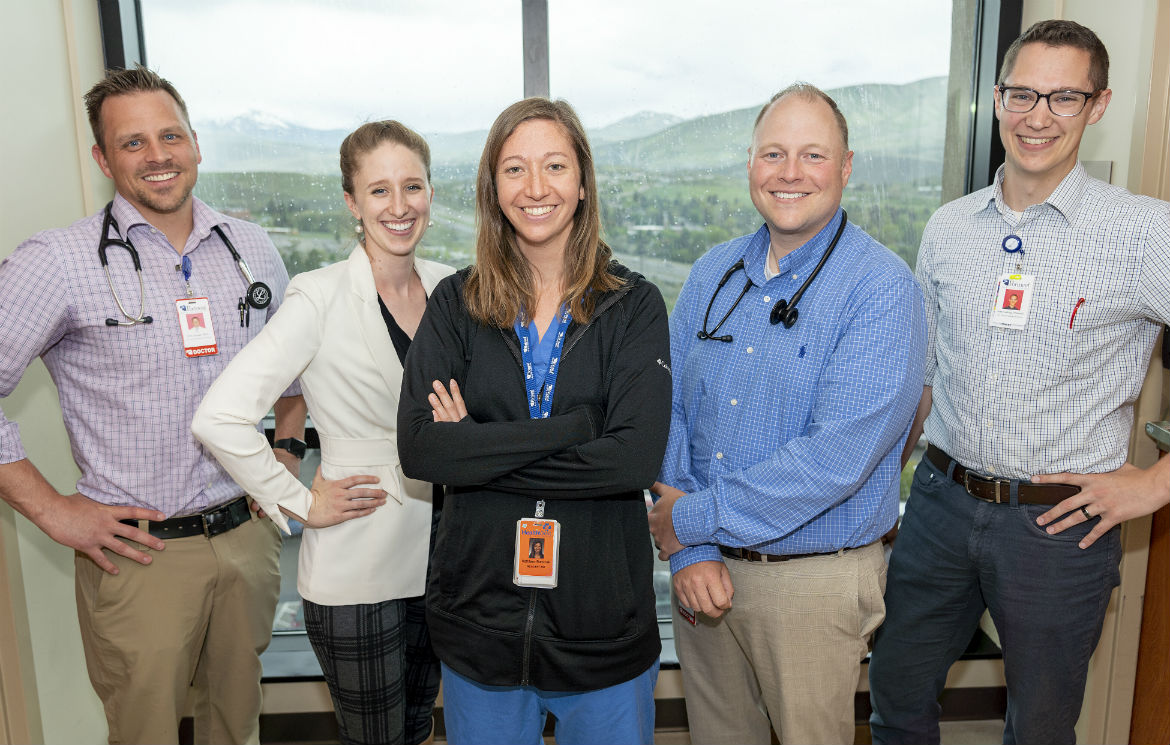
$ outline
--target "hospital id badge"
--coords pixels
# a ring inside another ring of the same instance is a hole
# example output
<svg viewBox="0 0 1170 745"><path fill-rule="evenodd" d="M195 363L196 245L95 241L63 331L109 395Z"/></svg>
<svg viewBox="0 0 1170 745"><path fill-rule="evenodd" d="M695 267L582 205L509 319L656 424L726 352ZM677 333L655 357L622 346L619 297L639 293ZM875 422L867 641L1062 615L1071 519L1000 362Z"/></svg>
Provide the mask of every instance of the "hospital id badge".
<svg viewBox="0 0 1170 745"><path fill-rule="evenodd" d="M185 356L189 358L218 354L218 349L214 334L208 298L200 297L198 298L181 298L175 301Z"/></svg>
<svg viewBox="0 0 1170 745"><path fill-rule="evenodd" d="M1020 329L1025 328L1034 292L1036 275L1006 274L1000 277L997 286L997 291L989 319L989 325L993 327Z"/></svg>
<svg viewBox="0 0 1170 745"><path fill-rule="evenodd" d="M559 553L560 527L558 521L541 517L519 519L517 525L513 583L520 587L556 588L559 566Z"/></svg>

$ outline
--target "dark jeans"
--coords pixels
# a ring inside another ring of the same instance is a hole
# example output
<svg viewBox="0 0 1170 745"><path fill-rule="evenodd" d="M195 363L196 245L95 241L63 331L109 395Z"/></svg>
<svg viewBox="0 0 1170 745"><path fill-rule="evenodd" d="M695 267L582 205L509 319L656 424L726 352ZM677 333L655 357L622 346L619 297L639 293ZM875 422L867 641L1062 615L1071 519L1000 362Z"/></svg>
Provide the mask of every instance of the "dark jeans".
<svg viewBox="0 0 1170 745"><path fill-rule="evenodd" d="M1116 528L1085 550L1076 545L1094 524L1087 522L1050 537L1033 520L1049 508L1037 505L995 504L977 500L925 459L915 472L911 494L892 554L886 592L887 617L876 633L869 671L873 712L870 722L874 743L939 743L939 699L949 669L969 643L985 608L989 609L1002 645L1008 696L1004 744L1075 743L1074 727L1081 709L1089 660L1098 641L1112 589L1119 584L1120 530Z"/></svg>

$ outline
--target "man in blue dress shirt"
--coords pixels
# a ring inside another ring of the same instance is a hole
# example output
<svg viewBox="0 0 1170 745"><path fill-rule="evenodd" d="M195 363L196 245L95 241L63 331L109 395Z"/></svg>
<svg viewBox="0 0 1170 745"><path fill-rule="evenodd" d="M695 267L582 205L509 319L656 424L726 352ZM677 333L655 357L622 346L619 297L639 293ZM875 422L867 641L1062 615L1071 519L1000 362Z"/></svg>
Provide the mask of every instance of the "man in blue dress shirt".
<svg viewBox="0 0 1170 745"><path fill-rule="evenodd" d="M671 317L671 350L674 372L671 432L650 521L657 545L670 559L677 605L674 623L693 743L769 743L772 727L782 742L853 743L854 696L870 633L883 621L885 564L880 539L897 521L901 455L923 382L926 329L922 295L907 264L847 220L840 203L853 166L845 119L832 99L814 86L798 83L777 94L759 113L749 151L748 174L752 200L766 223L757 232L714 247L695 264Z"/></svg>

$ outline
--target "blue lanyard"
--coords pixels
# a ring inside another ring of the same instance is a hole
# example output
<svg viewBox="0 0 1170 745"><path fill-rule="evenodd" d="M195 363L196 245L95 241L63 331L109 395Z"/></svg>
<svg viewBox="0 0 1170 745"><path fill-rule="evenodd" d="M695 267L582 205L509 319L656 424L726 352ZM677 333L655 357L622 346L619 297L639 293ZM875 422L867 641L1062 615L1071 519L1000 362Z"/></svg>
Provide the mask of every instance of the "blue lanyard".
<svg viewBox="0 0 1170 745"><path fill-rule="evenodd" d="M566 330L571 318L569 307L564 306L561 313L553 348L550 354L548 369L543 382L543 394L541 394L534 375L533 346L528 325L518 321L516 325L521 344L521 353L530 417L534 419L547 418L551 412L551 404L559 366L560 356Z"/></svg>

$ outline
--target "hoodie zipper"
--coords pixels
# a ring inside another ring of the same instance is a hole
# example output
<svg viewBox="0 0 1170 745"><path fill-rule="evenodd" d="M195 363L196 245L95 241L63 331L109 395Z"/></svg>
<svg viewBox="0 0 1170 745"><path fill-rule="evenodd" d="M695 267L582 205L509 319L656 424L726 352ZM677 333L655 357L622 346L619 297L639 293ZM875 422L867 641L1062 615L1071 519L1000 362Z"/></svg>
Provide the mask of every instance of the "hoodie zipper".
<svg viewBox="0 0 1170 745"><path fill-rule="evenodd" d="M530 678L531 651L538 589L532 588L530 592L523 637L522 673L520 685L524 686L531 685ZM593 324L595 320L608 310L630 291L632 285L626 284L622 292L617 292L601 307L597 309L589 323L578 328L566 345L561 357L563 363L564 359L577 342ZM507 346L523 372L523 365L518 346L514 340L514 335L500 329Z"/></svg>
<svg viewBox="0 0 1170 745"><path fill-rule="evenodd" d="M527 614L524 632L524 643L522 661L522 673L520 685L525 686L530 685L530 672L531 650L537 598L537 588L531 588L530 593Z"/></svg>

